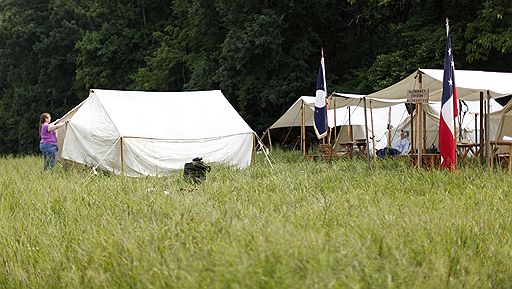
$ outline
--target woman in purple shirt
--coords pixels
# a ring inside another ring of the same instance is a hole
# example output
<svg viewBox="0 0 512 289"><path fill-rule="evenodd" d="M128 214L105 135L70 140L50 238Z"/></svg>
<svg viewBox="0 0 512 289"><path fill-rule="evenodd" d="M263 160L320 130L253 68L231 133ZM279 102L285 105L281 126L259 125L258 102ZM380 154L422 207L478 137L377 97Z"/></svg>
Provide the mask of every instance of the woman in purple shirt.
<svg viewBox="0 0 512 289"><path fill-rule="evenodd" d="M57 158L57 150L58 152L57 143L57 139L56 130L61 127L68 122L68 121L56 124L54 123L56 122L50 123L51 117L49 113L43 113L40 118L40 122L39 129L41 139L40 144L40 149L44 156L44 168L45 170L53 168L56 162Z"/></svg>

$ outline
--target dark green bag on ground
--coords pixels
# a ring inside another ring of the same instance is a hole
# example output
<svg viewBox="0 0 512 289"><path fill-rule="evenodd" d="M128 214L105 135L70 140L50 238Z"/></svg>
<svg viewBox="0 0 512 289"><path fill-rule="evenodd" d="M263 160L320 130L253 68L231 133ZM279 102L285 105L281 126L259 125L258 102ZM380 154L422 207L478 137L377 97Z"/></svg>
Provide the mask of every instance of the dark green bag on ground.
<svg viewBox="0 0 512 289"><path fill-rule="evenodd" d="M207 174L205 173L210 172L211 168L207 164L203 162L201 157L197 157L192 160L192 162L186 163L185 162L184 169L184 178L188 180L192 181L195 183L199 183L205 179Z"/></svg>

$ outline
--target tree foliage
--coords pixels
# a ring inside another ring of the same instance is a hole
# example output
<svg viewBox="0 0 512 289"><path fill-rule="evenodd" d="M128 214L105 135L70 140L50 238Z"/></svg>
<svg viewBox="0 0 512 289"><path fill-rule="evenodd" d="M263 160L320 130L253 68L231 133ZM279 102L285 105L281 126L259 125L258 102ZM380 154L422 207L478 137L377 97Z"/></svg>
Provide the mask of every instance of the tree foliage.
<svg viewBox="0 0 512 289"><path fill-rule="evenodd" d="M233 105L256 131L260 132L271 124L298 96L314 94L321 47L325 51L329 91L369 93L389 85L418 68L441 68L443 62L445 35L445 17L450 19L452 42L457 68L508 71L512 69L512 9L507 0L426 0L372 0L366 1L350 0L286 1L264 0L249 1L235 0L137 0L0 0L0 145L0 153L28 153L37 151L38 136L37 123L40 113L48 111L58 118L86 97L90 88L166 91L221 89Z"/></svg>

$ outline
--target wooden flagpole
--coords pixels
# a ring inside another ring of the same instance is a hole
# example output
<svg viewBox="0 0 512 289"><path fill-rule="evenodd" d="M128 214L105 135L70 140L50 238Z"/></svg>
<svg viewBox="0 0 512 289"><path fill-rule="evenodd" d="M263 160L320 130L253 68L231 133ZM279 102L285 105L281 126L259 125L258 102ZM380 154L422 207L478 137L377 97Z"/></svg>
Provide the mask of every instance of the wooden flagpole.
<svg viewBox="0 0 512 289"><path fill-rule="evenodd" d="M417 106L417 110L416 114L418 119L417 125L418 129L418 142L417 146L418 148L418 168L422 168L423 154L423 136L424 134L422 122L422 118L423 111L421 102L420 104L419 102ZM417 73L418 78L419 88L421 91L422 87L422 72L418 70L418 75Z"/></svg>
<svg viewBox="0 0 512 289"><path fill-rule="evenodd" d="M336 98L334 98L334 104L333 102L334 110L334 141L336 147L337 139L337 118L336 114L337 111Z"/></svg>

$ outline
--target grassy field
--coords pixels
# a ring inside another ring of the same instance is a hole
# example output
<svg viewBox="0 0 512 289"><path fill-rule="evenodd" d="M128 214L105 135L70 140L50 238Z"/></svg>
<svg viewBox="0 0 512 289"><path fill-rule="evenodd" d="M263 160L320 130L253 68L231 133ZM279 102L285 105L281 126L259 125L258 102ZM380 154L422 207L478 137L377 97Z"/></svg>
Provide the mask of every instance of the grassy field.
<svg viewBox="0 0 512 289"><path fill-rule="evenodd" d="M512 177L504 171L494 172L479 168L463 168L455 175L449 172L416 170L401 162L389 161L375 163L373 172L368 174L364 160L336 161L331 163L303 161L298 153L276 152L274 170L261 159L249 169L239 171L215 165L204 184L196 186L186 183L178 172L168 177L135 179L104 175L89 178L86 170L57 168L50 172L42 172L42 157L0 158L0 288L512 288Z"/></svg>

